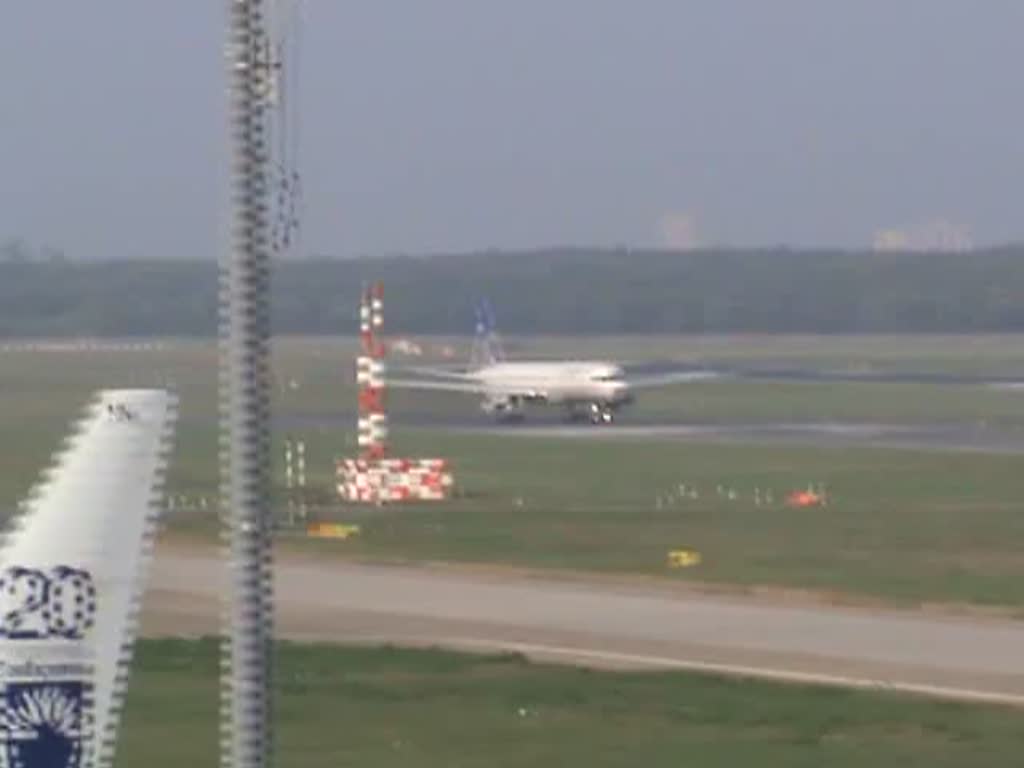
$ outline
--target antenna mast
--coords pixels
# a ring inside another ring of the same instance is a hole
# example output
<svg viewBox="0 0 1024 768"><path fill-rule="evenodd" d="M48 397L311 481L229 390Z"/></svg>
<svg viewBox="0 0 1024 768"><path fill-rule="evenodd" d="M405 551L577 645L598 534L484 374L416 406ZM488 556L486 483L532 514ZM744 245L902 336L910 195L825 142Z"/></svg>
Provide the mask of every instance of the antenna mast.
<svg viewBox="0 0 1024 768"><path fill-rule="evenodd" d="M275 64L265 0L228 0L228 48L230 172L230 243L221 270L220 450L221 460L221 499L228 578L223 651L221 765L225 768L264 768L270 764L272 746L270 676L273 636L270 481L270 321L269 290L271 250L269 201L271 172L268 110L274 105Z"/></svg>

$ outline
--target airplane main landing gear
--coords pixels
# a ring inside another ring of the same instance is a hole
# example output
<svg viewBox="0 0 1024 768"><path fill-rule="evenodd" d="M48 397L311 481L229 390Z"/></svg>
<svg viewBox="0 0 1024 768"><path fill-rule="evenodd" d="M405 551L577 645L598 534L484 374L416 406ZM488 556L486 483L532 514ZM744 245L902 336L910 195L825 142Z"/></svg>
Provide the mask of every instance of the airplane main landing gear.
<svg viewBox="0 0 1024 768"><path fill-rule="evenodd" d="M568 423L589 423L593 425L607 425L613 423L615 414L613 408L605 403L593 402L585 405L581 404L573 404L568 406L565 411L565 418Z"/></svg>
<svg viewBox="0 0 1024 768"><path fill-rule="evenodd" d="M598 403L592 403L590 407L590 417L593 424L598 425L611 424L614 419L614 413L612 409L606 405Z"/></svg>

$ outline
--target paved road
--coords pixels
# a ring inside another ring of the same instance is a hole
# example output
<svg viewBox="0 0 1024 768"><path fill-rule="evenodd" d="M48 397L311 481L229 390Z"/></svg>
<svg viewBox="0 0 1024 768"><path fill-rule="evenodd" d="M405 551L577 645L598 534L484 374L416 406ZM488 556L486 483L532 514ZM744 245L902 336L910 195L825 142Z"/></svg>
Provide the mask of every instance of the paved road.
<svg viewBox="0 0 1024 768"><path fill-rule="evenodd" d="M598 427L587 425L544 424L452 428L452 431L473 432L499 435L572 439L673 439L694 442L780 442L817 445L855 445L932 451L1024 454L1024 432L964 424L934 424L912 425L851 423L806 423L725 424L620 424Z"/></svg>
<svg viewBox="0 0 1024 768"><path fill-rule="evenodd" d="M773 604L763 600L710 596L668 585L635 586L548 577L512 576L472 569L360 565L311 556L295 555L277 561L278 633L295 639L435 645L474 650L514 649L536 658L622 668L678 668L862 687L883 687L949 698L1024 704L1024 623L987 619L959 618L804 604ZM148 634L215 632L221 571L213 554L177 549L162 549L156 560L144 607L143 631Z"/></svg>

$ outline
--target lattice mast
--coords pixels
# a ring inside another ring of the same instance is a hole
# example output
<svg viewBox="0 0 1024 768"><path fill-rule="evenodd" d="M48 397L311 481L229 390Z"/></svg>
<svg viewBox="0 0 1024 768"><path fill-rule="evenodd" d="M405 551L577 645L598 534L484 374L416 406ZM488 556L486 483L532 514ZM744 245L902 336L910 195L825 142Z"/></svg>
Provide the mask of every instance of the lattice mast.
<svg viewBox="0 0 1024 768"><path fill-rule="evenodd" d="M230 248L225 256L221 276L220 414L221 493L228 578L225 604L221 699L221 767L226 768L267 768L272 756L271 667L273 632L270 483L270 275L271 241L269 183L271 175L270 112L273 108L274 73L277 67L271 52L267 0L227 0L230 169Z"/></svg>

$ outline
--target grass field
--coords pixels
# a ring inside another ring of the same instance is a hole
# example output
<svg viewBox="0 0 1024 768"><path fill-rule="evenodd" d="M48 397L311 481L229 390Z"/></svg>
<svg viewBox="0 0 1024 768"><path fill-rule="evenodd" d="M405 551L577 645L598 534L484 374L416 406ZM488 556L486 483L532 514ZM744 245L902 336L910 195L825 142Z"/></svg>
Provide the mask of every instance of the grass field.
<svg viewBox="0 0 1024 768"><path fill-rule="evenodd" d="M1024 744L1019 711L924 701L896 696L730 680L683 673L610 673L532 664L514 656L472 656L434 651L285 645L278 652L275 693L278 764L291 768L396 767L524 768L528 766L652 766L704 768L749 765L770 767L891 765L982 768L1016 764ZM143 641L132 673L116 765L125 768L142 765L153 768L216 764L218 652L213 641Z"/></svg>
<svg viewBox="0 0 1024 768"><path fill-rule="evenodd" d="M1019 556L1024 524L1019 505L1019 458L858 449L639 442L559 442L516 438L421 435L405 438L412 451L432 450L453 458L467 497L439 507L340 512L333 517L362 525L361 537L321 546L358 556L469 561L627 573L659 574L675 579L744 585L771 585L867 595L905 602L933 600L1015 606L1024 598L1024 559ZM794 509L781 503L784 492L823 482L830 497L826 508ZM698 549L704 560L697 568L678 571L666 570L667 551L678 548ZM677 485L699 490L700 498L681 500ZM754 490L772 491L773 503L756 504Z"/></svg>
<svg viewBox="0 0 1024 768"><path fill-rule="evenodd" d="M968 602L1016 607L1024 600L1022 485L1018 457L787 445L720 445L631 440L572 441L457 434L403 426L404 415L417 410L463 417L477 408L470 399L405 395L396 399L393 415L395 451L452 458L462 497L445 506L400 510L331 509L325 515L362 524L361 537L325 546L346 556L447 560L660 575L682 580L814 589L906 601ZM210 344L188 343L160 352L7 352L0 355L0 441L12 448L0 454L0 505L9 508L27 490L89 392L99 386L173 384L183 399L172 492L213 500L216 483L215 349ZM966 387L872 384L801 384L725 382L671 388L639 402L636 418L705 421L781 421L829 419L902 422L943 421L1021 425L1022 395ZM276 412L306 419L293 432L307 441L311 489L330 504L334 457L353 453L351 342L291 339L280 342L275 351ZM654 357L684 357L696 348L707 359L796 359L880 365L900 360L932 369L965 369L975 362L997 372L1015 371L1017 339L861 339L748 340L639 339L627 349ZM779 503L787 490L824 482L831 499L826 509L792 510ZM665 569L667 550L693 547L704 555L700 567L676 572ZM210 533L213 511L174 518L177 529ZM621 341L586 340L578 354L620 356ZM568 348L549 339L533 343L545 355ZM773 492L772 504L755 505L754 490ZM678 485L699 491L700 499L679 500Z"/></svg>

